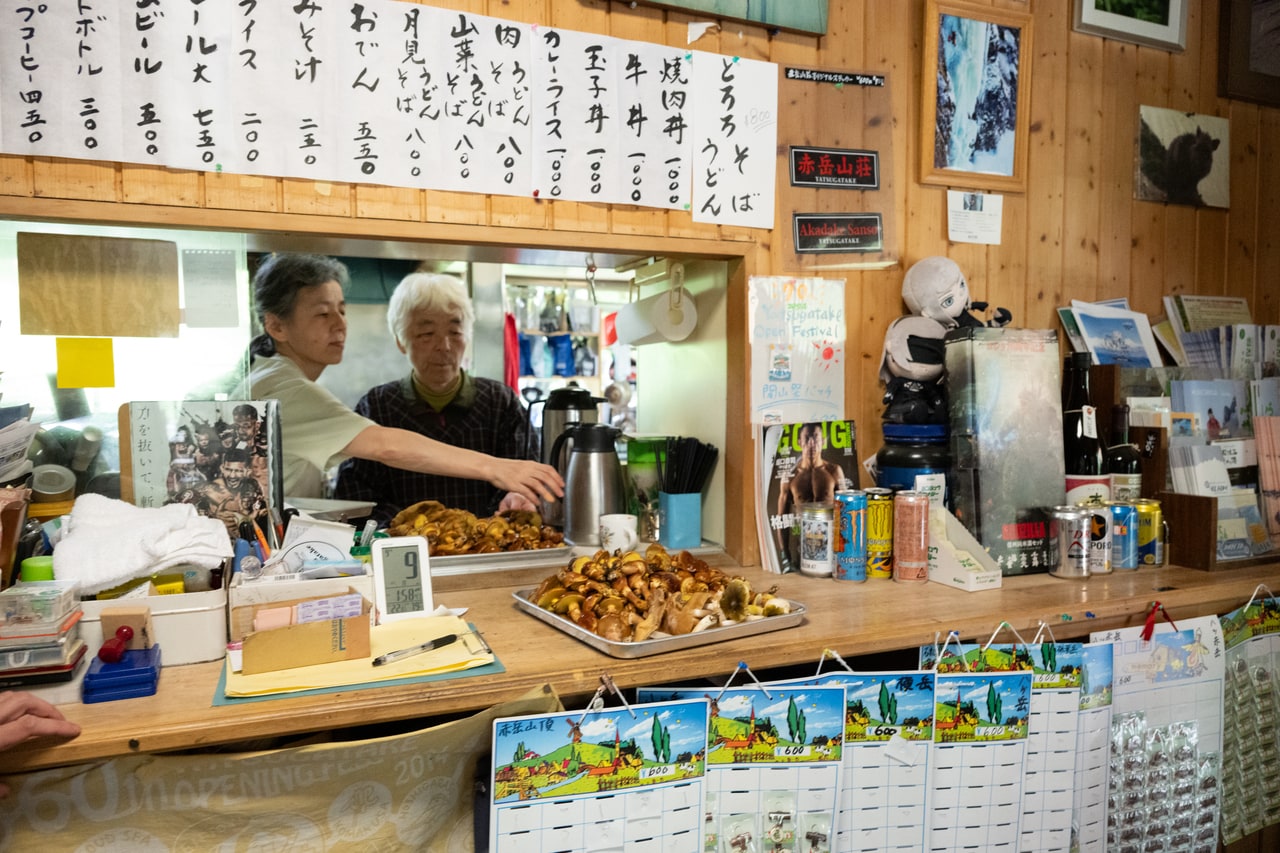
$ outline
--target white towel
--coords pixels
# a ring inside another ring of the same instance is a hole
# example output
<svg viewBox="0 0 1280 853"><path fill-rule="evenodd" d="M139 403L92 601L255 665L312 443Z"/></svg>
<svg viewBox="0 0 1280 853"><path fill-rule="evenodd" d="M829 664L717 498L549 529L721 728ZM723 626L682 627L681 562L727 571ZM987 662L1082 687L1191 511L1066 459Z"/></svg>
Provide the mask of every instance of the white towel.
<svg viewBox="0 0 1280 853"><path fill-rule="evenodd" d="M77 498L63 526L62 535L54 550L54 573L57 580L79 580L82 594L89 595L134 579L146 577L179 565L192 565L207 569L216 568L234 553L225 525L219 520L200 516L191 504L172 504L155 508L141 508L96 494L86 494Z"/></svg>

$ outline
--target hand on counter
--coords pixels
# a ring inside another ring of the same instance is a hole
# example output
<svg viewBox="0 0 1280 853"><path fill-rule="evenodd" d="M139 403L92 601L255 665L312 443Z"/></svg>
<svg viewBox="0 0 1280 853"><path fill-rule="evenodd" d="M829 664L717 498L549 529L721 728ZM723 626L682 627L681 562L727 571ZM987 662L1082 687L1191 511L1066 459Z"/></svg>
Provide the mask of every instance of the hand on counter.
<svg viewBox="0 0 1280 853"><path fill-rule="evenodd" d="M37 737L74 737L80 734L81 729L79 725L66 719L55 706L29 693L18 691L0 693L0 751ZM9 794L9 787L0 781L0 799Z"/></svg>
<svg viewBox="0 0 1280 853"><path fill-rule="evenodd" d="M550 466L539 462L493 458L488 482L511 493L504 500L504 504L515 494L535 503L539 499L547 501L563 496L564 483L558 472Z"/></svg>

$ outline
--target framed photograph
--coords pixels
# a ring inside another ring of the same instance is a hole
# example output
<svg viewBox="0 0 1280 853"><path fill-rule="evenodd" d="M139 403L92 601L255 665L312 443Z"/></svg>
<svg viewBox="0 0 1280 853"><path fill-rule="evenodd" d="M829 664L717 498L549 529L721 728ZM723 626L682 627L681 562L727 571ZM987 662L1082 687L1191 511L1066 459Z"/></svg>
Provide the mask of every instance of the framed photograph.
<svg viewBox="0 0 1280 853"><path fill-rule="evenodd" d="M921 183L1012 192L1025 192L1027 175L1028 110L1030 66L1032 54L1030 14L942 0L928 0L926 7L922 91Z"/></svg>
<svg viewBox="0 0 1280 853"><path fill-rule="evenodd" d="M1249 101L1270 106L1280 106L1280 0L1221 0L1220 44L1219 49L1219 94L1224 97Z"/></svg>
<svg viewBox="0 0 1280 853"><path fill-rule="evenodd" d="M1079 32L1130 42L1174 52L1185 50L1188 7L1189 0L1075 0L1074 29Z"/></svg>

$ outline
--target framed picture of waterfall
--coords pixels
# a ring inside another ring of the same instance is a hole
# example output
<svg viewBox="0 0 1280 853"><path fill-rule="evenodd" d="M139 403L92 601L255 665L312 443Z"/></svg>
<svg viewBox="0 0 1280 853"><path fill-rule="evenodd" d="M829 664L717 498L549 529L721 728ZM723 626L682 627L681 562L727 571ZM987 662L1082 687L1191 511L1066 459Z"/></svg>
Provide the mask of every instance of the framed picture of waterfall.
<svg viewBox="0 0 1280 853"><path fill-rule="evenodd" d="M1188 10L1188 0L1074 0L1074 16L1073 27L1076 31L1176 52L1185 51Z"/></svg>
<svg viewBox="0 0 1280 853"><path fill-rule="evenodd" d="M921 183L1009 192L1025 192L1027 175L1030 64L1032 56L1031 17L1028 13L942 0L926 0L922 94Z"/></svg>

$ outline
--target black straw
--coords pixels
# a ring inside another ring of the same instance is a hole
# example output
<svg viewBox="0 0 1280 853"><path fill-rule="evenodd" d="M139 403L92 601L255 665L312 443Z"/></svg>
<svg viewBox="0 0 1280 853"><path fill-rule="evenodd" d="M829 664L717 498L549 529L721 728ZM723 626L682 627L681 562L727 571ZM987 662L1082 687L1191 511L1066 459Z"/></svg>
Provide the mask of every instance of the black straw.
<svg viewBox="0 0 1280 853"><path fill-rule="evenodd" d="M658 469L660 489L669 494L701 493L712 473L718 456L718 448L694 438L684 437L667 437L664 449L658 453Z"/></svg>

